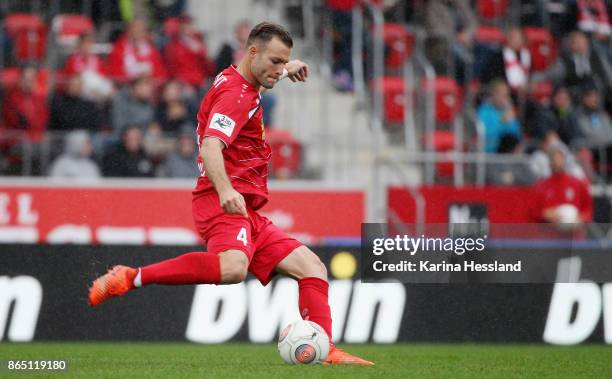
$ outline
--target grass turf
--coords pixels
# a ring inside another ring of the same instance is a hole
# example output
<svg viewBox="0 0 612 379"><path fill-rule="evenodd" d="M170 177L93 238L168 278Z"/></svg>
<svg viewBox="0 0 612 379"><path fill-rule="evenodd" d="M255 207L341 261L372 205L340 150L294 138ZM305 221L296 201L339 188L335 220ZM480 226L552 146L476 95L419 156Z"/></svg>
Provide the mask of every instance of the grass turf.
<svg viewBox="0 0 612 379"><path fill-rule="evenodd" d="M573 347L559 347L540 345L407 344L391 345L362 345L344 346L346 350L377 362L375 367L319 366L290 366L283 363L278 355L274 345L239 344L201 345L181 343L0 343L1 378L46 377L69 378L212 378L282 378L302 376L310 378L463 378L511 378L515 377L552 378L595 378L612 377L612 348L604 345L584 345ZM6 364L7 359L30 360L64 359L68 361L68 370L64 372L25 372L7 371Z"/></svg>

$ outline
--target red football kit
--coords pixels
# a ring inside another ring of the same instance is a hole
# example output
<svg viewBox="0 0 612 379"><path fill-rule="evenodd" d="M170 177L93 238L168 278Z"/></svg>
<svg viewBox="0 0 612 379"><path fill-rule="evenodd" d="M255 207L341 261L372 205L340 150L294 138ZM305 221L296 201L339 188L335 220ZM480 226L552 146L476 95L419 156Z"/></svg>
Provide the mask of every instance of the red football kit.
<svg viewBox="0 0 612 379"><path fill-rule="evenodd" d="M158 284L218 284L223 282L219 253L229 250L243 251L249 260L248 270L265 286L275 274L274 269L281 261L302 244L289 236L257 212L268 200L267 182L268 168L271 155L271 148L266 142L258 89L240 75L235 66L231 66L219 74L203 101L198 116L198 140L200 147L204 138L218 138L227 146L223 151L225 169L233 187L245 197L248 217L237 214L226 214L221 207L219 197L203 168L203 162L199 157L199 165L202 173L194 190L192 208L196 228L206 243L209 251L187 253L171 259L142 267L138 273L133 272L139 285ZM299 308L301 316L322 326L331 340L332 334L331 312L328 303L328 282L318 277L303 277L298 280ZM356 359L351 356L351 363Z"/></svg>
<svg viewBox="0 0 612 379"><path fill-rule="evenodd" d="M204 170L201 156L197 159L202 173L193 194L193 214L196 228L206 242L209 252L216 254L230 249L243 251L249 259L249 271L265 285L272 279L274 267L301 243L289 236L257 212L268 200L267 177L272 148L265 142L265 134L263 120L263 110L260 104L260 95L258 89L241 76L235 66L230 66L218 75L202 103L198 115L198 142L201 147L204 138L211 137L220 139L226 146L223 152L226 172L235 190L244 196L247 206L248 218L237 214L226 214L221 207L219 197Z"/></svg>
<svg viewBox="0 0 612 379"><path fill-rule="evenodd" d="M534 188L533 199L534 204L532 208L533 218L539 222L543 221L542 217L542 213L545 209L566 204L574 205L585 220L591 220L593 211L592 206L592 199L587 186L584 182L572 176L564 173L554 174L549 178L539 181Z"/></svg>

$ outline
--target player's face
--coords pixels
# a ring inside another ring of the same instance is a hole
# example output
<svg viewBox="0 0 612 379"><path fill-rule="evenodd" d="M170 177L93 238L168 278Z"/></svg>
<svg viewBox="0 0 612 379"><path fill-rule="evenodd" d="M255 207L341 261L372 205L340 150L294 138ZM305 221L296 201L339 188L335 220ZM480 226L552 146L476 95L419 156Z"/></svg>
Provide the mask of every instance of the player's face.
<svg viewBox="0 0 612 379"><path fill-rule="evenodd" d="M551 171L554 173L561 173L565 171L565 158L564 154L560 151L557 150L552 153L550 157Z"/></svg>
<svg viewBox="0 0 612 379"><path fill-rule="evenodd" d="M266 44L258 44L254 45L253 57L251 65L251 70L255 78L262 87L270 89L278 82L279 78L282 74L285 65L289 60L291 49L277 38L274 38Z"/></svg>

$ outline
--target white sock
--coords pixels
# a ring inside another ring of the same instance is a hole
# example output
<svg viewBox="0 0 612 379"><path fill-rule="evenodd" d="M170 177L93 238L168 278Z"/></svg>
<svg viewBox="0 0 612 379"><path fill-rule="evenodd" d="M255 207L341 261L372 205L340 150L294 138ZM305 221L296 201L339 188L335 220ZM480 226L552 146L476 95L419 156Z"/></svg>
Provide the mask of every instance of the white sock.
<svg viewBox="0 0 612 379"><path fill-rule="evenodd" d="M133 283L136 288L138 288L142 286L141 273L141 268L138 268L138 273L134 279Z"/></svg>

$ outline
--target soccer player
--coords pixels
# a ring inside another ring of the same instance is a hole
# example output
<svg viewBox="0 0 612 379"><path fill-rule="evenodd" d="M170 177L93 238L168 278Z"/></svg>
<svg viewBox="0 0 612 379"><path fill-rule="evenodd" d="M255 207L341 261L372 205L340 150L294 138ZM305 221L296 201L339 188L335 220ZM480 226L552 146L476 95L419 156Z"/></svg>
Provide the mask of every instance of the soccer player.
<svg viewBox="0 0 612 379"><path fill-rule="evenodd" d="M219 74L204 99L199 110L197 131L200 150L198 161L202 173L193 192L193 214L197 230L207 245L209 251L188 253L175 258L138 268L117 266L94 281L89 293L90 306L96 306L115 296L120 296L131 290L150 284L180 285L189 284L232 284L244 281L249 271L263 284L267 285L275 274L281 274L297 280L299 289L299 309L302 317L317 323L326 331L331 340L332 323L328 298L327 271L317 255L305 246L282 231L269 220L257 212L268 200L267 179L271 148L266 142L260 102L260 92L272 88L281 79L288 77L294 82L304 82L308 75L308 65L298 60L288 61L293 44L289 33L280 25L264 22L252 28L247 41L245 54L238 66L232 65ZM331 345L325 364L373 365L373 363L351 355Z"/></svg>

